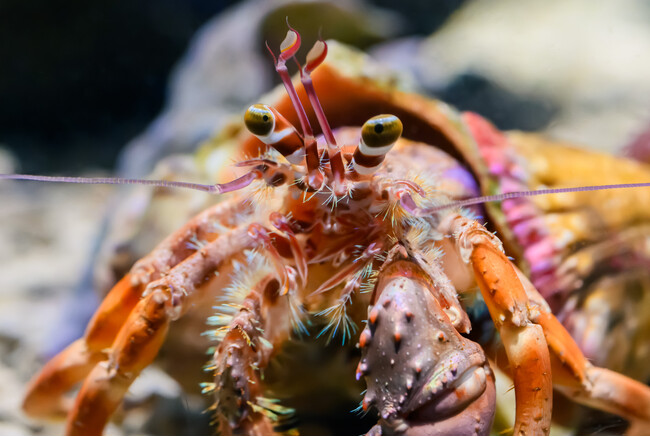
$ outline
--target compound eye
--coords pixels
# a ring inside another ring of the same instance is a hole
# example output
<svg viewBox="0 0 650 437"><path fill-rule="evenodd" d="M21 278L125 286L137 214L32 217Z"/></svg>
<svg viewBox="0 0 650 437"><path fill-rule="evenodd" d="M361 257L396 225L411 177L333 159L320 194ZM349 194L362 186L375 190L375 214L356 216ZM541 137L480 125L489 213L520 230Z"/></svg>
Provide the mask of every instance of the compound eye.
<svg viewBox="0 0 650 437"><path fill-rule="evenodd" d="M388 114L383 114L372 118L365 122L362 128L361 134L363 142L368 148L378 148L390 146L396 142L402 134L403 126L401 121L396 116Z"/></svg>
<svg viewBox="0 0 650 437"><path fill-rule="evenodd" d="M269 135L273 130L275 126L275 116L268 106L260 104L254 104L249 107L246 112L244 117L244 121L247 128L253 135L264 136Z"/></svg>

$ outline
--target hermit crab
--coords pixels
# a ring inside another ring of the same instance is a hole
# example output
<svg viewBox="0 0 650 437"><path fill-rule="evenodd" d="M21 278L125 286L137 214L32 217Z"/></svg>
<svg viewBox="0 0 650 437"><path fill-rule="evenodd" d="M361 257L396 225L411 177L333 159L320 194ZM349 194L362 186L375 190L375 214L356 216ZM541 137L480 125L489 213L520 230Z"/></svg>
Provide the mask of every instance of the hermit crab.
<svg viewBox="0 0 650 437"><path fill-rule="evenodd" d="M631 432L650 432L650 387L627 376L590 363L583 353L605 334L590 325L599 317L567 320L579 335L578 344L554 314L581 291L601 282L604 272L624 283L648 283L650 191L560 191L556 187L603 183L645 186L650 170L643 164L607 158L522 134L504 135L477 114L459 114L446 105L345 71L327 58L328 44L318 41L299 70L301 86L294 86L286 66L300 46L300 35L290 29L275 64L287 92L272 105L255 103L245 112L244 123L249 133L231 129L229 141L236 141L243 157L235 166L241 173L232 181L215 185L129 180L84 180L93 183L146 183L168 187L189 187L220 195L219 201L181 227L135 264L104 299L83 336L51 360L30 383L23 407L32 416L66 414L68 434L100 434L137 375L154 360L176 320L209 312L207 337L214 346L202 390L215 400L208 410L222 434L271 434L302 426L290 417L323 402L315 387L352 387L361 413L378 419L369 434L489 434L497 401L493 365L512 375L516 397L515 434L549 434L554 388L577 402L622 416L631 423ZM279 360L296 343L328 364L304 370L306 364ZM474 334L484 324L476 314L484 307L501 339L482 346ZM312 352L327 345L343 344L344 355ZM63 396L81 381L81 387L72 405ZM311 386L302 386L301 374L309 375ZM636 378L648 378L647 371L638 370ZM576 157L567 171L566 156ZM361 395L354 380L366 385Z"/></svg>

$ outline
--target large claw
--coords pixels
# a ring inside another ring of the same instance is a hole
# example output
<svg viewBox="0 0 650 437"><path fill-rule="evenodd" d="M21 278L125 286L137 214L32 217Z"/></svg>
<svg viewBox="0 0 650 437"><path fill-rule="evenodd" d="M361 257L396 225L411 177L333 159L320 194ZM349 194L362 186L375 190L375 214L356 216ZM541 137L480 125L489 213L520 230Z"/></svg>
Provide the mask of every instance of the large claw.
<svg viewBox="0 0 650 437"><path fill-rule="evenodd" d="M435 296L436 291L412 262L398 261L385 270L377 286L377 300L370 310L367 326L361 334L359 342L362 349L362 357L356 377L365 376L368 388L363 401L363 410L374 407L380 412L380 422L371 430L371 434L418 434L422 435L467 434L488 434L493 420L496 402L493 376L482 349L475 343L462 337L454 327Z"/></svg>

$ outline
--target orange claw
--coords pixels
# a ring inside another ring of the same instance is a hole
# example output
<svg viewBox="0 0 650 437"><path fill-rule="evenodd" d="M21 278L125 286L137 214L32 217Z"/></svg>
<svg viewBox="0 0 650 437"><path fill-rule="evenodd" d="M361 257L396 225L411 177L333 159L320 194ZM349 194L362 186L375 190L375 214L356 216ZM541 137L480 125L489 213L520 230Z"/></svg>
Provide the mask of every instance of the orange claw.
<svg viewBox="0 0 650 437"><path fill-rule="evenodd" d="M508 320L507 310L499 304L510 302L513 297L517 297L517 303L525 303L527 299L516 273L503 253L492 245L483 243L475 246L471 256L477 282L493 319L500 332L512 370L516 397L516 419L514 435L549 435L552 406L552 383L550 359L542 328L530 322L520 327Z"/></svg>

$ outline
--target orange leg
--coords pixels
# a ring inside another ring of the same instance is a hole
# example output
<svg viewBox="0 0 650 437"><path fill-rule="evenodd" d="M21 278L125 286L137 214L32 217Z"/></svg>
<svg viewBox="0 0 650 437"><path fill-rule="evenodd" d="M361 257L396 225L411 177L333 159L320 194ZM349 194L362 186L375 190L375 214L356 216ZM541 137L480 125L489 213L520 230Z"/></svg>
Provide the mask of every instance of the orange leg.
<svg viewBox="0 0 650 437"><path fill-rule="evenodd" d="M144 367L152 362L164 340L169 324L168 310L169 298L162 293L152 293L139 302L116 339L107 361L96 364L85 380L68 417L66 435L100 435L110 416L120 403L128 388Z"/></svg>
<svg viewBox="0 0 650 437"><path fill-rule="evenodd" d="M28 387L23 403L23 408L26 413L35 417L62 416L69 410L69 406L63 398L64 394L85 377L97 363L106 358L106 354L102 351L111 345L117 333L129 314L140 298L143 287L131 285L131 275L127 275L112 289L102 303L91 321L84 337L74 342L48 362L37 376L33 378Z"/></svg>
<svg viewBox="0 0 650 437"><path fill-rule="evenodd" d="M217 237L219 231L237 226L235 219L240 219L250 214L250 207L235 198L216 205L198 215L156 247L152 253L138 262L129 274L116 284L103 301L90 322L83 338L76 341L48 362L40 373L30 382L23 404L23 408L27 414L36 417L61 416L68 411L68 403L63 399L63 395L79 382L84 379L97 363L106 359L105 349L112 345L117 334L140 299L145 286L149 281L160 277L196 250L188 245L192 239L210 241Z"/></svg>
<svg viewBox="0 0 650 437"><path fill-rule="evenodd" d="M553 374L556 387L572 399L579 403L618 415L630 421L635 433L650 434L650 387L616 372L591 365L585 358L575 342L560 322L551 314L543 311L538 321L542 326L552 353Z"/></svg>
<svg viewBox="0 0 650 437"><path fill-rule="evenodd" d="M100 352L90 353L83 339L78 339L47 363L41 372L30 381L23 403L23 410L32 417L64 417L70 406L63 396L68 390L87 375L97 362L106 356Z"/></svg>
<svg viewBox="0 0 650 437"><path fill-rule="evenodd" d="M531 302L538 307L540 314L536 321L541 325L550 350L554 386L576 402L621 416L630 421L633 432L637 434L650 434L650 387L616 372L591 365L569 333L550 311L548 305L530 282L522 273L517 272Z"/></svg>
<svg viewBox="0 0 650 437"><path fill-rule="evenodd" d="M252 205L248 202L244 202L236 197L219 203L197 215L178 230L170 235L157 246L152 252L135 263L131 270L132 282L146 285L150 282L159 278L180 262L195 252L196 248L191 245L192 240L210 242L225 231L232 229L244 223L250 218L252 212Z"/></svg>
<svg viewBox="0 0 650 437"><path fill-rule="evenodd" d="M259 244L250 234L247 226L241 226L219 237L206 245L172 269L165 276L149 285L143 294L144 296L129 315L108 352L107 359L96 364L86 379L68 416L66 433L77 435L100 434L111 415L120 403L129 386L142 370L152 362L164 340L170 323L184 314L210 281L215 277L214 273L234 256Z"/></svg>
<svg viewBox="0 0 650 437"><path fill-rule="evenodd" d="M512 371L515 386L516 408L515 435L540 435L549 433L552 408L552 387L550 358L545 338L541 327L533 322L536 312L532 312L528 298L514 268L501 249L501 244L496 238L477 222L458 215L447 217L441 226L442 233L453 234L463 260L472 265L475 277L493 320L502 338Z"/></svg>

